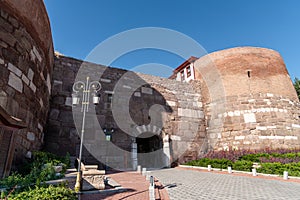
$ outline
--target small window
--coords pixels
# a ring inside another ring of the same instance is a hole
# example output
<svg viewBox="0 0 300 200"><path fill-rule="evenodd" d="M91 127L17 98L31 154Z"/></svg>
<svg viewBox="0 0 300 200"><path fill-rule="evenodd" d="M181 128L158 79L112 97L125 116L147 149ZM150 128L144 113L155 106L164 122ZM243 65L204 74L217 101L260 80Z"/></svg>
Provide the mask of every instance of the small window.
<svg viewBox="0 0 300 200"><path fill-rule="evenodd" d="M184 79L185 81L184 72L184 71L181 71L180 73L182 82Z"/></svg>
<svg viewBox="0 0 300 200"><path fill-rule="evenodd" d="M190 77L191 75L191 67L189 66L186 68L187 72L187 77Z"/></svg>
<svg viewBox="0 0 300 200"><path fill-rule="evenodd" d="M108 94L107 97L107 102L110 103L112 102L112 94Z"/></svg>

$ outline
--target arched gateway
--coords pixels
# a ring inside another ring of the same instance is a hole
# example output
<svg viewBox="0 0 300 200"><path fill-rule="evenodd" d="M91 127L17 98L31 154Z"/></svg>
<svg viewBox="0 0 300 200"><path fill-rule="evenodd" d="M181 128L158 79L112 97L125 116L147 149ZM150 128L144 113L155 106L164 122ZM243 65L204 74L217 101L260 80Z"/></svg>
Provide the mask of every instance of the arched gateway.
<svg viewBox="0 0 300 200"><path fill-rule="evenodd" d="M144 133L142 134L136 138L138 158L138 165L140 165L147 168L159 168L163 166L165 164L163 159L165 155L164 156L163 147L163 141L160 135L154 135L150 133Z"/></svg>

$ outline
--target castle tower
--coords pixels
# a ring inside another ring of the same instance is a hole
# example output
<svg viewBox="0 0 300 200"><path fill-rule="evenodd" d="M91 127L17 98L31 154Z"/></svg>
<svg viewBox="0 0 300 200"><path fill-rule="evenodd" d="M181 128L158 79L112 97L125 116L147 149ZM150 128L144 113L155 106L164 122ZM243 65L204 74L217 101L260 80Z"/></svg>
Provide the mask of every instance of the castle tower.
<svg viewBox="0 0 300 200"><path fill-rule="evenodd" d="M30 157L32 151L40 148L43 141L43 128L46 122L49 105L49 100L51 88L51 77L53 65L53 46L49 20L47 14L44 4L42 0L1 0L0 5L1 14L0 17L0 105L1 112L0 119L0 145L1 147L0 176L8 174L12 165L16 164L26 156Z"/></svg>
<svg viewBox="0 0 300 200"><path fill-rule="evenodd" d="M240 47L220 51L212 53L197 60L193 63L195 72L195 79L200 80L202 88L202 94L206 112L207 130L207 137L209 145L209 149L222 150L234 149L299 148L300 140L300 113L299 101L291 80L282 58L279 53L273 50L263 48L245 47Z"/></svg>

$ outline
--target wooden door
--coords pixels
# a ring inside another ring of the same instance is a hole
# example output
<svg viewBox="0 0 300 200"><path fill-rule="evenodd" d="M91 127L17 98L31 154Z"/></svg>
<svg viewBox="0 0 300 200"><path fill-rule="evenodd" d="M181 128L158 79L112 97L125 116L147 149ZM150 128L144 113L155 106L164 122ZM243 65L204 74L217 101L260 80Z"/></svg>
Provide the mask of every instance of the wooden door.
<svg viewBox="0 0 300 200"><path fill-rule="evenodd" d="M13 137L13 132L12 130L8 130L0 127L0 176L1 178L8 175L10 170L12 160L13 156L13 150L10 148L12 147L11 145Z"/></svg>

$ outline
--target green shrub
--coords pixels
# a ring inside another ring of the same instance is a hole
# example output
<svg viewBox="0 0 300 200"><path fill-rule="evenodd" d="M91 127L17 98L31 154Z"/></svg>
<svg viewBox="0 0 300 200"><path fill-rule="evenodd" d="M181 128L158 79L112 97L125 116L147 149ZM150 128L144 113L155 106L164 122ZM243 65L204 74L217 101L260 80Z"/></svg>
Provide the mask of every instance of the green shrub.
<svg viewBox="0 0 300 200"><path fill-rule="evenodd" d="M214 168L225 169L229 166L232 166L233 162L227 159L212 159L211 167L212 166Z"/></svg>
<svg viewBox="0 0 300 200"><path fill-rule="evenodd" d="M260 168L257 169L257 172L261 173L272 174L282 175L285 170L284 165L280 163L262 163Z"/></svg>
<svg viewBox="0 0 300 200"><path fill-rule="evenodd" d="M75 200L77 199L75 193L75 192L70 189L63 186L53 186L51 185L47 187L37 187L33 189L27 190L29 191L24 191L18 194L12 196L7 199L11 200L21 200L25 199L36 200Z"/></svg>
<svg viewBox="0 0 300 200"><path fill-rule="evenodd" d="M261 157L268 158L270 157L270 155L266 153L258 153L256 154L250 154L241 156L238 160L242 160L256 162L260 162L260 159Z"/></svg>
<svg viewBox="0 0 300 200"><path fill-rule="evenodd" d="M57 165L61 163L65 164L67 166L71 165L70 164L70 156L67 152L67 155L65 157L61 157L51 153L47 152L39 151L35 151L37 152L33 152L33 157L36 162L44 164L47 163L51 162L53 165Z"/></svg>
<svg viewBox="0 0 300 200"><path fill-rule="evenodd" d="M206 158L202 158L202 159L190 161L185 164L187 165L194 166L207 167L207 165L211 164L212 160L211 162L211 159Z"/></svg>
<svg viewBox="0 0 300 200"><path fill-rule="evenodd" d="M228 167L226 166L231 166L235 170L247 171L251 171L253 162L257 162L260 163L261 167L257 168L257 172L261 173L283 175L283 171L288 171L290 176L300 176L300 152L270 152L268 153L254 153L241 156L234 163L230 160L226 159L214 158L204 158L186 163L186 165L199 166L206 167L210 164L213 168L217 168L224 169Z"/></svg>
<svg viewBox="0 0 300 200"><path fill-rule="evenodd" d="M50 153L46 152L33 152L33 160L29 163L26 164L25 169L20 172L24 173L14 173L4 179L0 180L0 188L6 188L7 191L11 191L15 194L22 192L25 190L27 190L35 184L40 187L45 181L61 178L63 175L57 176L54 168L52 167L55 165L62 165L63 169L62 174L64 174L66 167L70 161L70 156L68 155L65 157L60 157ZM15 186L19 186L16 189Z"/></svg>
<svg viewBox="0 0 300 200"><path fill-rule="evenodd" d="M298 176L299 178L300 174L300 162L298 163L293 163L285 164L284 169L285 167L285 171L288 171L289 175L292 176Z"/></svg>
<svg viewBox="0 0 300 200"><path fill-rule="evenodd" d="M23 182L24 179L20 174L14 173L13 174L2 180L0 180L0 187L6 187L11 188L18 184L18 183Z"/></svg>
<svg viewBox="0 0 300 200"><path fill-rule="evenodd" d="M233 166L232 166L234 170L245 171L251 171L252 169L253 163L252 161L240 160L242 161L237 161L233 163Z"/></svg>
<svg viewBox="0 0 300 200"><path fill-rule="evenodd" d="M215 159L203 158L198 160L193 161L189 161L186 165L196 166L207 167L209 165L214 168L224 169L228 167L228 166L232 166L233 162L227 159Z"/></svg>
<svg viewBox="0 0 300 200"><path fill-rule="evenodd" d="M274 152L269 154L268 153L264 153L250 154L241 156L238 160L245 160L255 162L260 162L260 158L263 158L270 159L271 157L276 158L286 158L291 159L300 158L300 152L294 153L296 152L290 153L285 153L283 154Z"/></svg>
<svg viewBox="0 0 300 200"><path fill-rule="evenodd" d="M209 165L211 165L212 161L213 160L206 158L202 158L204 159L200 159L196 161L196 166L207 167Z"/></svg>

